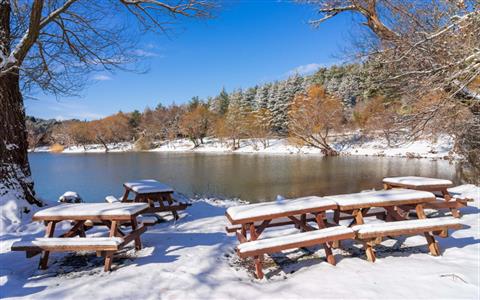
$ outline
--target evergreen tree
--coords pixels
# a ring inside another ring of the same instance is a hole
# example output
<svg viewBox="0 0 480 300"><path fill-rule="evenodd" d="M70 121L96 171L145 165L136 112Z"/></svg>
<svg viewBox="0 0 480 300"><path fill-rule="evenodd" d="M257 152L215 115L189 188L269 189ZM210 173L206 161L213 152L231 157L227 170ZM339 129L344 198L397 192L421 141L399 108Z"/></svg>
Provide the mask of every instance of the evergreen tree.
<svg viewBox="0 0 480 300"><path fill-rule="evenodd" d="M230 102L228 93L225 90L225 88L222 88L222 90L218 96L213 99L212 106L212 110L216 113L220 115L225 115L225 114L228 110L229 102Z"/></svg>

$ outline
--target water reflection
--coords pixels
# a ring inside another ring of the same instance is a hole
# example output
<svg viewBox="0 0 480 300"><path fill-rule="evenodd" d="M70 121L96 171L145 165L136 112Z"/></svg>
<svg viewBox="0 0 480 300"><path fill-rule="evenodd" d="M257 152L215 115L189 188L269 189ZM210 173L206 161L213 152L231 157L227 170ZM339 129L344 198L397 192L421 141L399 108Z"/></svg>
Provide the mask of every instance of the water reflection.
<svg viewBox="0 0 480 300"><path fill-rule="evenodd" d="M353 192L374 188L381 188L381 179L386 176L415 175L450 179L457 183L461 182L455 170L455 165L443 160L434 161L423 159L412 159L369 157L329 157L288 155L284 156L237 154L158 153L68 154L32 153L30 157L37 193L46 200L55 200L66 190L78 191L86 201L103 201L106 194L121 195L123 182L140 178L155 178L169 184L179 191L188 195L216 195L222 197L236 197L254 202L273 200L278 194L288 197L296 197L308 195L324 195Z"/></svg>

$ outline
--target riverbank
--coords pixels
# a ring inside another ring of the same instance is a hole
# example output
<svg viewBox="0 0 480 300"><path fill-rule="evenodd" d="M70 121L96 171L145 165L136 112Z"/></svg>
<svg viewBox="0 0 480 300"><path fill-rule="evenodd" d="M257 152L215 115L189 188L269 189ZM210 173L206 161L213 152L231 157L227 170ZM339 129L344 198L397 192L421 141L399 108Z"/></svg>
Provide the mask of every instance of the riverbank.
<svg viewBox="0 0 480 300"><path fill-rule="evenodd" d="M445 159L454 160L460 157L454 150L454 141L452 137L444 135L434 139L421 139L411 142L405 142L390 146L385 139L380 137L374 138L364 138L354 135L340 136L333 139L331 143L332 147L342 155L380 156L418 158ZM211 153L288 154L317 155L322 155L321 150L317 148L305 146L301 147L293 144L287 139L269 139L267 148L258 141L247 139L241 140L240 144L240 148L233 150L229 142L213 138L206 138L203 144L197 147L188 139L181 139L165 142L155 142L153 149L145 151L160 152L188 152ZM61 153L101 153L105 152L105 147L100 144L95 144L84 146L71 146L64 149ZM137 151L133 143L125 142L124 143L108 144L109 152L122 152ZM35 149L35 152L50 152L49 147L40 147Z"/></svg>
<svg viewBox="0 0 480 300"><path fill-rule="evenodd" d="M458 230L445 239L439 238L439 245L442 250L442 257L429 256L425 240L421 235L395 240L386 239L377 249L378 260L373 264L365 260L361 245L351 242L345 242L342 249L334 249L338 265L332 266L324 261L325 256L321 247L286 252L266 261L266 279L258 280L254 278L252 261L240 261L233 250L237 242L234 236L227 235L224 230L226 223L224 215L226 206L239 204L235 201L224 201L212 199L194 201L178 222L169 221L150 227L142 237L144 248L137 252L130 248L115 258L113 271L105 274L102 269L102 260L91 253L80 255L53 253L47 270L37 270L38 258L26 259L23 253L8 251L14 241L24 238L43 235L44 226L39 223L26 223L13 232L3 233L0 237L0 298L25 299L29 298L44 299L139 299L269 299L273 297L285 299L336 298L393 298L414 299L449 298L478 299L480 286L478 254L480 250L478 214L480 206L480 188L472 185L464 185L449 190L463 197L475 198L468 208L462 209L464 229ZM268 234L279 235L287 233L292 228L279 228Z"/></svg>

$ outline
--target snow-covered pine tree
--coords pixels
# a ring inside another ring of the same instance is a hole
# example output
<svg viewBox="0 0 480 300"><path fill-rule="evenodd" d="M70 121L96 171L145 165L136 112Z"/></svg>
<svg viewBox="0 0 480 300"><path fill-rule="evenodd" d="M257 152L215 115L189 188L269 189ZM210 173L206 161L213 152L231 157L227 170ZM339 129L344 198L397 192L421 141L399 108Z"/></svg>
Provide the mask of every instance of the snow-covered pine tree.
<svg viewBox="0 0 480 300"><path fill-rule="evenodd" d="M256 108L253 107L255 106L254 103L256 94L258 86L254 86L256 87L248 88L242 95L241 106L243 111L247 112L248 111L252 111Z"/></svg>
<svg viewBox="0 0 480 300"><path fill-rule="evenodd" d="M271 107L273 117L272 120L272 125L273 131L281 135L286 135L288 132L288 113L290 105L294 98L297 93L302 92L303 83L303 79L304 78L297 74L290 77L285 81L280 82L278 86L277 92L274 97L269 100L274 102Z"/></svg>
<svg viewBox="0 0 480 300"><path fill-rule="evenodd" d="M254 106L257 111L261 109L267 109L268 105L269 93L272 84L268 83L266 83L257 88L254 100Z"/></svg>

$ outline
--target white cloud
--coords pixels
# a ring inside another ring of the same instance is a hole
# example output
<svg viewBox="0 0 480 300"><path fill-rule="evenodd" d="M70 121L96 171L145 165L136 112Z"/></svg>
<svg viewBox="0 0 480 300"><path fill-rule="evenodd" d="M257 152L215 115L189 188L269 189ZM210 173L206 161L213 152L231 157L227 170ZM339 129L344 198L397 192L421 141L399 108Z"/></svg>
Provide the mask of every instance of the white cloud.
<svg viewBox="0 0 480 300"><path fill-rule="evenodd" d="M294 69L289 71L288 74L289 75L299 74L300 75L306 75L311 74L318 70L319 68L323 66L323 65L315 63L312 63L308 64L299 66Z"/></svg>
<svg viewBox="0 0 480 300"><path fill-rule="evenodd" d="M148 51L141 49L136 49L131 52L131 53L136 56L141 57L156 57L160 55L154 52Z"/></svg>
<svg viewBox="0 0 480 300"><path fill-rule="evenodd" d="M109 76L104 74L98 74L94 76L93 79L99 81L104 81L111 80L113 79Z"/></svg>

